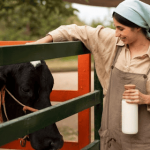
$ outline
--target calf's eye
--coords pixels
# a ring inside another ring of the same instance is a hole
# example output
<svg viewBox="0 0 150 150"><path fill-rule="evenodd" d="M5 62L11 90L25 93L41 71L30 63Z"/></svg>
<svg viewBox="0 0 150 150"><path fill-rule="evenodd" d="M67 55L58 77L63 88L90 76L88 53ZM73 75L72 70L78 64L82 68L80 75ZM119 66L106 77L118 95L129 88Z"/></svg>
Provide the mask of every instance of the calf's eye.
<svg viewBox="0 0 150 150"><path fill-rule="evenodd" d="M21 87L21 91L25 92L26 93L27 93L31 90L29 88Z"/></svg>

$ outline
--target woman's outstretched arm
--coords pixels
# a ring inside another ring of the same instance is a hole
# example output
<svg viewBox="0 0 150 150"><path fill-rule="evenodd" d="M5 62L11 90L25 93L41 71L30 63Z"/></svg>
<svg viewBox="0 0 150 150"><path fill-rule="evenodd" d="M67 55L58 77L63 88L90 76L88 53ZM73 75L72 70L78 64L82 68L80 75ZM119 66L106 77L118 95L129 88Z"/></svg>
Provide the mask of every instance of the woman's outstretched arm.
<svg viewBox="0 0 150 150"><path fill-rule="evenodd" d="M51 35L46 35L46 36L34 42L26 43L27 44L39 44L46 43L53 42L53 39Z"/></svg>

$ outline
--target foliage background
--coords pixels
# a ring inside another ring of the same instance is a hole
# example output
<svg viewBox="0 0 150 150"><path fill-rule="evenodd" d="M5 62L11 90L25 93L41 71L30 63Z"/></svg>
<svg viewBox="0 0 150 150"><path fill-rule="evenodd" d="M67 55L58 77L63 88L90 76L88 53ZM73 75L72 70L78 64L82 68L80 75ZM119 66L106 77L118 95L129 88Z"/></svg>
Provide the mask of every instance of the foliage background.
<svg viewBox="0 0 150 150"><path fill-rule="evenodd" d="M75 13L77 10L72 7L71 3L65 2L61 0L0 0L0 39L1 41L20 40L35 40L40 38L44 36L50 31L55 29L61 25L73 24L74 23L78 25L84 25L85 23L79 20ZM102 20L98 20L92 22L91 26L95 27L100 24L102 24L102 26L105 20L101 21ZM110 26L112 27L112 25L110 22Z"/></svg>
<svg viewBox="0 0 150 150"><path fill-rule="evenodd" d="M72 4L61 0L0 0L0 41L18 41L22 40L25 41L29 41L36 40L45 36L49 31L53 30L62 25L73 24L81 25L85 25L85 23L79 20L79 18L75 15L78 10L72 7ZM52 72L53 71L73 71L77 70L77 56L72 56L72 57L53 59L55 60L48 60L46 61L49 66L50 66ZM91 24L92 27L96 27L98 25L104 25L107 20L107 15L105 19L106 20L94 20ZM109 22L107 26L112 27L113 27L112 22ZM94 66L92 62L92 64L92 69ZM93 63L93 58L92 61Z"/></svg>
<svg viewBox="0 0 150 150"><path fill-rule="evenodd" d="M64 2L61 0L9 0L0 0L0 39L1 41L20 40L35 40L40 38L44 36L50 31L62 25L76 23L81 25L85 23L80 22L76 15L74 15L74 12L78 10L72 8L72 6L70 3Z"/></svg>

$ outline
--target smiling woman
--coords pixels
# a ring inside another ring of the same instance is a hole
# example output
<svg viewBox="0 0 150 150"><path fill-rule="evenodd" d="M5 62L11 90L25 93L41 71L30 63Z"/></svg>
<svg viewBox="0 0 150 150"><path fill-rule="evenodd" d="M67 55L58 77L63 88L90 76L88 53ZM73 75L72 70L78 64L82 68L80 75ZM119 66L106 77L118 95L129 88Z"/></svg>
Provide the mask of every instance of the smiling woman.
<svg viewBox="0 0 150 150"><path fill-rule="evenodd" d="M119 37L124 43L125 44L129 46L129 44L134 44L134 42L138 40L139 42L139 38L145 38L145 41L141 41L145 43L146 41L148 45L147 46L149 46L149 40L148 40L146 35L143 34L142 28L138 26L134 27L132 27L125 25L121 23L114 17L114 19L113 17L114 24L116 27L116 37ZM147 50L148 47L146 47L145 51L146 50Z"/></svg>
<svg viewBox="0 0 150 150"><path fill-rule="evenodd" d="M121 41L122 39L124 43L126 41L124 41L125 39L126 38L119 35L121 34L119 34L120 32L118 31L122 31L127 28L128 28L130 33L125 33L128 35L132 33L132 31L136 31L134 30L140 31L144 34L146 38L150 38L147 36L146 28L143 28L134 23L130 21L118 14L119 13L114 12L113 14L113 18L114 24L116 27L116 36L120 37L118 36L120 36L121 39ZM136 38L136 32L135 32L133 34ZM130 41L133 41L131 40L135 38L133 37L131 37Z"/></svg>

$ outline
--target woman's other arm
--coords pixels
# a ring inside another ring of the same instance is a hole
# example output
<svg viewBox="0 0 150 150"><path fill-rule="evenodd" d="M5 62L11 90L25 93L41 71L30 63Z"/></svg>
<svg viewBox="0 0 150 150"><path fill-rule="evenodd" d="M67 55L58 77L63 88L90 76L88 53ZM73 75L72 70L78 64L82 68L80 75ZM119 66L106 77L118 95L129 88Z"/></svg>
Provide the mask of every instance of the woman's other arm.
<svg viewBox="0 0 150 150"><path fill-rule="evenodd" d="M150 95L147 95L142 93L137 89L131 89L129 90L125 90L123 94L123 98L122 96L123 99L127 99L126 102L132 104L146 104L150 105Z"/></svg>

